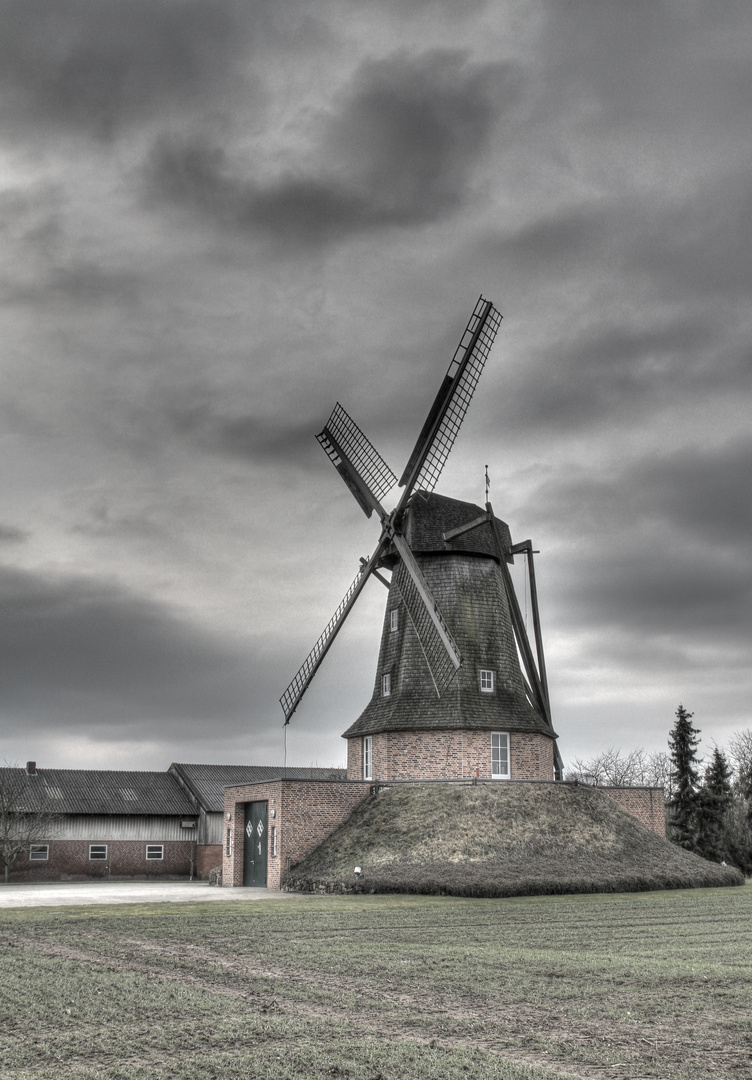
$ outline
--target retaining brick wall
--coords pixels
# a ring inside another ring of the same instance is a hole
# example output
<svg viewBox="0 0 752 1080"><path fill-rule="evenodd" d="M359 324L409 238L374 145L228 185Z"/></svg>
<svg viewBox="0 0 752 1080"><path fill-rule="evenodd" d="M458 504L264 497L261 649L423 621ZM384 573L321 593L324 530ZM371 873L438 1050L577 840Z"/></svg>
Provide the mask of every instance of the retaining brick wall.
<svg viewBox="0 0 752 1080"><path fill-rule="evenodd" d="M191 866L191 855L195 846L192 840L163 842L163 860L146 860L146 841L122 840L107 840L107 860L90 860L89 845L104 842L93 840L50 840L49 845L49 858L45 861L29 861L28 851L14 863L11 872L11 881L72 880L118 878L131 878L148 879L166 877L189 877Z"/></svg>
<svg viewBox="0 0 752 1080"><path fill-rule="evenodd" d="M355 807L370 793L370 782L281 780L275 782L246 785L227 789L225 795L225 816L231 813L231 822L225 821L225 828L231 830L231 851L228 856L226 841L223 847L223 886L243 886L244 808L246 802L263 801L268 802L267 861L267 888L278 889L285 870L299 862L350 816ZM277 855L272 854L272 831L276 827Z"/></svg>
<svg viewBox="0 0 752 1080"><path fill-rule="evenodd" d="M231 835L231 847L228 855L226 841L222 848L223 887L243 885L244 819L245 803L265 800L268 805L267 856L267 888L278 889L285 871L299 862L348 819L355 807L367 797L373 783L369 781L324 781L278 780L273 782L245 785L227 789L225 795L225 817L229 812L231 819L223 823ZM663 791L659 788L599 788L658 835L665 837ZM490 733L437 732L430 735L441 737L435 748L453 751L459 746L467 766L466 778L475 775L473 762L477 761L481 779L490 779L490 762L486 765L478 752L490 742ZM549 783L553 767L552 740L533 734L512 733L511 744L521 761L527 754L525 768L529 771L537 770L548 774L540 778ZM420 753L420 746L414 746L411 735L400 733L397 748L407 764L409 753ZM220 863L212 861L216 847L207 847L202 850L213 853L200 866L207 871ZM273 830L276 830L276 854L272 854ZM390 756L392 770L396 771L401 766ZM452 742L449 736L459 739L464 736L465 744ZM378 740L386 736L374 736L374 758ZM444 779L439 774L431 779Z"/></svg>
<svg viewBox="0 0 752 1080"><path fill-rule="evenodd" d="M599 787L598 789L613 799L626 811L634 816L649 829L665 839L666 836L665 807L665 801L663 788L615 788Z"/></svg>
<svg viewBox="0 0 752 1080"><path fill-rule="evenodd" d="M438 731L385 732L372 735L373 766L372 778L381 782L400 780L453 780L477 777L491 779L491 731L443 730ZM510 732L510 767L512 779L552 780L554 764L553 739L538 733ZM361 780L363 767L362 736L348 739L348 780Z"/></svg>

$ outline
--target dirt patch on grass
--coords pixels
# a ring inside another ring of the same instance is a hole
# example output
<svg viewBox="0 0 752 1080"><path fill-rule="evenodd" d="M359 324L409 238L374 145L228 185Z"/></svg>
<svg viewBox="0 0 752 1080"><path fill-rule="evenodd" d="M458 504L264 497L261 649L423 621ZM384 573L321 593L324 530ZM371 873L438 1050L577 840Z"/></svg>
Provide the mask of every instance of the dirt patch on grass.
<svg viewBox="0 0 752 1080"><path fill-rule="evenodd" d="M598 892L619 892L744 884L737 869L710 863L661 839L597 789L570 785L466 785L436 784L385 788L364 802L324 843L283 877L283 889L326 892L355 891L439 894L482 897ZM362 876L355 880L352 868L361 866Z"/></svg>

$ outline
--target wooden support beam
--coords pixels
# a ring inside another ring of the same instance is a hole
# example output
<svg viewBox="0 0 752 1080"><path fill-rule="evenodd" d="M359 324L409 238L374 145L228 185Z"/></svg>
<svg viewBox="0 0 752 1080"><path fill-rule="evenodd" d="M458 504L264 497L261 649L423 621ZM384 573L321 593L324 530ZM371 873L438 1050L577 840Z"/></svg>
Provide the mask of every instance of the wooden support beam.
<svg viewBox="0 0 752 1080"><path fill-rule="evenodd" d="M547 696L544 692L525 627L509 569L505 560L502 541L490 502L486 507L493 526L493 531L499 556L499 563L508 599L513 628L529 684L539 711L549 727L553 728Z"/></svg>
<svg viewBox="0 0 752 1080"><path fill-rule="evenodd" d="M483 514L470 522L463 525L447 531L442 534L444 541L448 542L457 537L483 524L487 523L489 519L487 514Z"/></svg>
<svg viewBox="0 0 752 1080"><path fill-rule="evenodd" d="M516 553L525 553L527 557L528 579L529 579L535 639L538 664L538 670L542 687L550 713L550 701L547 681L547 677L538 602L538 598L533 556L535 552L530 539L514 545L512 550Z"/></svg>

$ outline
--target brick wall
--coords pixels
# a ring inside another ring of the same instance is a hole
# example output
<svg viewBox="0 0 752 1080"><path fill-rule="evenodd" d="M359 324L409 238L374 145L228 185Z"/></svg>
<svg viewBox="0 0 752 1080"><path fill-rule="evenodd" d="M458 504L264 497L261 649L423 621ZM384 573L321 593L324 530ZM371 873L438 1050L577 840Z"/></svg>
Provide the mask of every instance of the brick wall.
<svg viewBox="0 0 752 1080"><path fill-rule="evenodd" d="M608 795L618 803L620 807L637 818L645 826L662 837L666 837L664 788L614 788L600 787L597 789Z"/></svg>
<svg viewBox="0 0 752 1080"><path fill-rule="evenodd" d="M208 880L210 871L222 865L222 846L218 844L216 845L198 845L196 851L196 865L195 874L198 879L203 880Z"/></svg>
<svg viewBox="0 0 752 1080"><path fill-rule="evenodd" d="M373 759L373 779L383 782L398 780L452 780L476 777L491 779L491 731L444 730L438 731L386 732L372 735ZM510 732L510 766L512 779L553 780L553 740L540 733ZM362 737L348 738L348 780L361 780L363 766Z"/></svg>
<svg viewBox="0 0 752 1080"><path fill-rule="evenodd" d="M538 733L518 732L510 732L510 741L511 779L518 779L551 781L554 776L554 740Z"/></svg>
<svg viewBox="0 0 752 1080"><path fill-rule="evenodd" d="M50 840L49 845L49 858L45 861L29 861L27 852L14 863L11 872L11 881L71 880L125 878L149 879L167 877L189 877L192 853L195 846L192 840L163 842L164 856L162 860L146 860L146 841L137 840L106 840L107 860L89 860L89 844L105 843L94 839L90 840Z"/></svg>
<svg viewBox="0 0 752 1080"><path fill-rule="evenodd" d="M225 816L230 813L231 821L224 824L232 830L232 850L230 856L223 844L223 886L243 886L244 808L246 802L263 801L268 802L267 856L267 887L279 889L282 874L320 844L325 838L349 817L353 810L369 793L371 786L369 782L282 780L272 782L227 788L225 795ZM271 855L272 828L277 829L277 855Z"/></svg>

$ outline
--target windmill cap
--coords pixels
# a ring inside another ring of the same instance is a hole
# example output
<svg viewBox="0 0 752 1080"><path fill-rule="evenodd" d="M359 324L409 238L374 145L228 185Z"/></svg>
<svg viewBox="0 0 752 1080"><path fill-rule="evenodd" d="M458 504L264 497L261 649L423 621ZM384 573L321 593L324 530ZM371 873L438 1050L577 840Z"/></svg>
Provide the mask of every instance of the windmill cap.
<svg viewBox="0 0 752 1080"><path fill-rule="evenodd" d="M444 535L486 515L486 510L479 505L436 494L419 491L413 495L409 506L406 537L414 553L443 553L454 551L498 558L493 528L489 521L484 521L468 531L446 540ZM500 519L495 518L503 546L507 554L507 561L511 563L511 537L508 525Z"/></svg>

